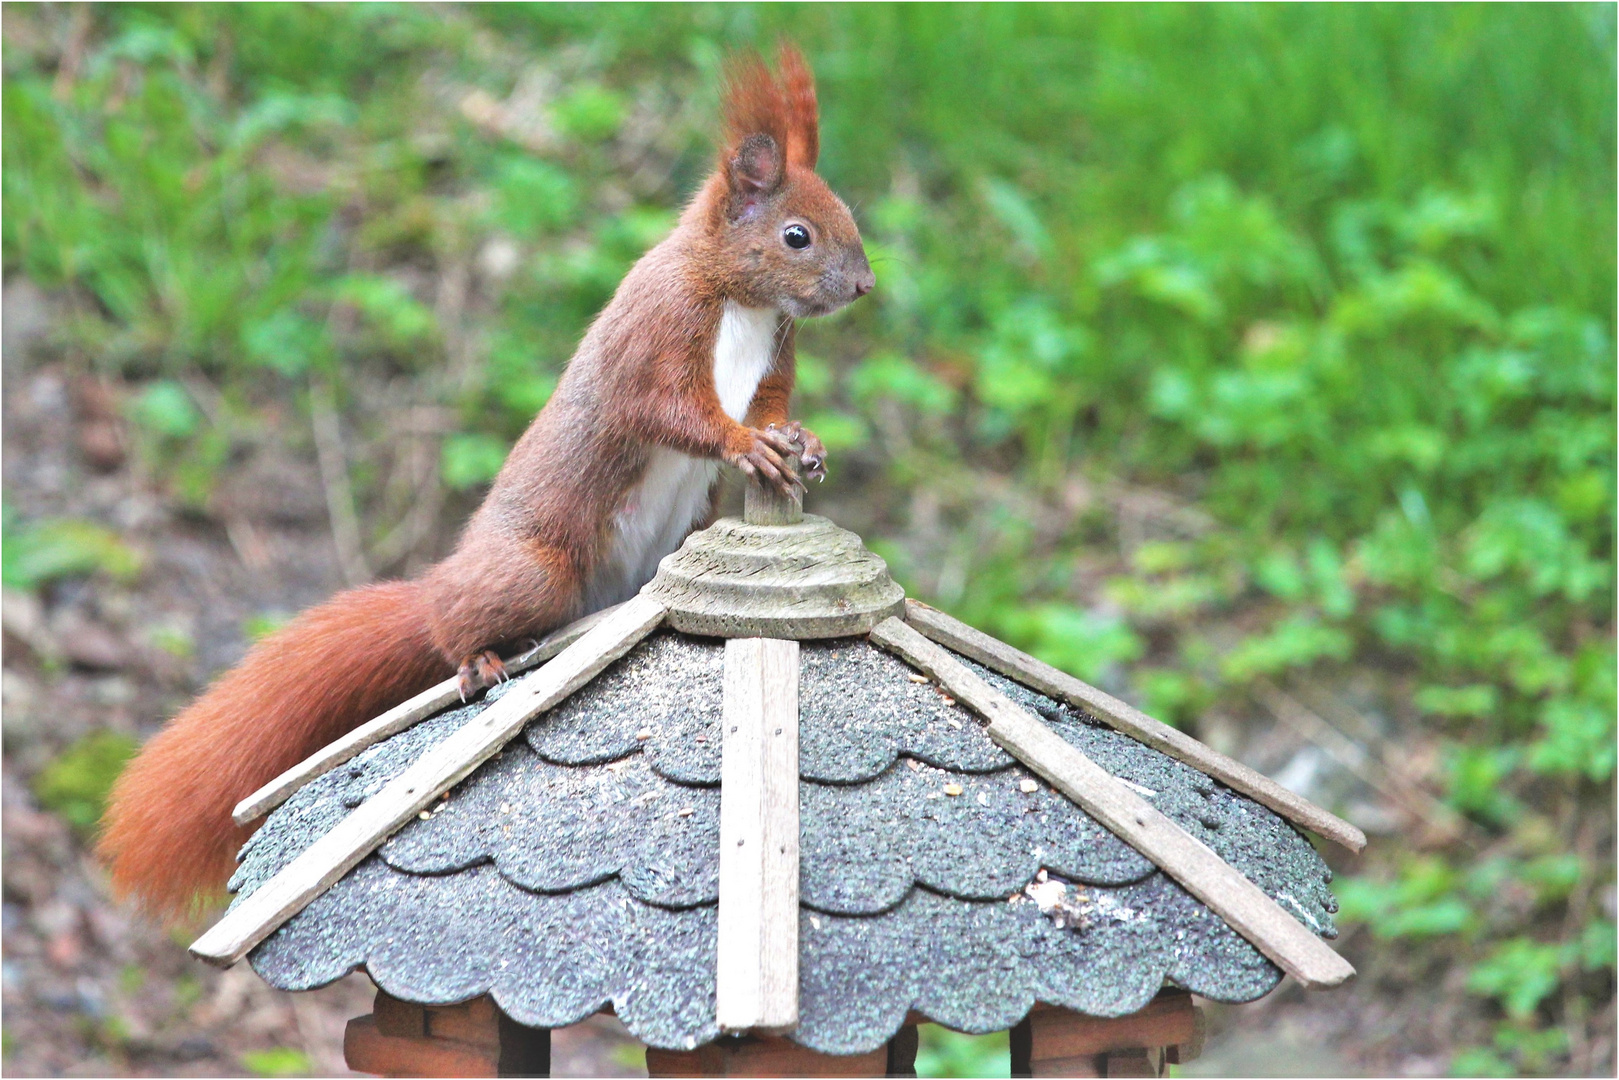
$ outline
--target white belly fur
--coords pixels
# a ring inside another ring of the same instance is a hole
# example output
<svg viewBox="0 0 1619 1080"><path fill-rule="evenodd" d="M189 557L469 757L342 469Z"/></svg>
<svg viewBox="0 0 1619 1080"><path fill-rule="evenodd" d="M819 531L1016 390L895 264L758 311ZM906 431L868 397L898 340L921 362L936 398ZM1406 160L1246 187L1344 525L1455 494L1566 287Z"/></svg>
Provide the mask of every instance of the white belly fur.
<svg viewBox="0 0 1619 1080"><path fill-rule="evenodd" d="M719 463L660 448L652 451L641 479L626 495L613 523L613 532L606 558L598 567L586 591L586 605L592 611L630 598L654 575L661 559L676 549L708 509L711 489L718 475ZM726 303L715 344L713 375L721 406L729 417L742 422L760 382L773 365L778 312L773 309L754 309Z"/></svg>

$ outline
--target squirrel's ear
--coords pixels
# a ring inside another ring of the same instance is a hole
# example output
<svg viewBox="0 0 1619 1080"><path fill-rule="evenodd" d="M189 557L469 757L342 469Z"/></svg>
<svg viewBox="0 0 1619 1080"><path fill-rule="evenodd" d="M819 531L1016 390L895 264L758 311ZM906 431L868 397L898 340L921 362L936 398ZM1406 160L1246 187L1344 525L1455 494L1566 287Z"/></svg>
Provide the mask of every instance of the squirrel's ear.
<svg viewBox="0 0 1619 1080"><path fill-rule="evenodd" d="M757 133L747 137L739 144L727 165L727 177L730 197L729 208L731 220L747 220L764 199L778 189L785 175L785 161L783 149L769 134Z"/></svg>

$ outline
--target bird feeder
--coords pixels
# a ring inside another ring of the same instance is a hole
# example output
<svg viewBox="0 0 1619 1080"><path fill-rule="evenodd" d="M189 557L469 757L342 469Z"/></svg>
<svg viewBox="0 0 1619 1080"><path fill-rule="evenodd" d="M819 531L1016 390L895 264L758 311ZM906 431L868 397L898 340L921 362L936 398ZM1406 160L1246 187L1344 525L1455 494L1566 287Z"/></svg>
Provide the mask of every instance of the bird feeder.
<svg viewBox="0 0 1619 1080"><path fill-rule="evenodd" d="M1012 1075L1151 1076L1198 1053L1202 1026L1192 995L1226 1003L1256 1000L1289 974L1309 989L1337 986L1354 970L1321 940L1334 937L1330 872L1300 829L1359 851L1361 832L1261 775L1092 687L905 595L859 538L783 497L751 488L743 514L692 535L636 597L563 629L507 665L520 675L463 705L451 680L401 704L278 778L236 808L239 823L265 819L241 853L231 908L191 949L220 966L244 959L274 988L307 991L362 968L378 988L374 1013L350 1022L344 1051L352 1069L393 1076L548 1075L550 1030L611 1010L646 1047L650 1075L913 1075L919 1022L975 1033L1010 1030Z"/></svg>

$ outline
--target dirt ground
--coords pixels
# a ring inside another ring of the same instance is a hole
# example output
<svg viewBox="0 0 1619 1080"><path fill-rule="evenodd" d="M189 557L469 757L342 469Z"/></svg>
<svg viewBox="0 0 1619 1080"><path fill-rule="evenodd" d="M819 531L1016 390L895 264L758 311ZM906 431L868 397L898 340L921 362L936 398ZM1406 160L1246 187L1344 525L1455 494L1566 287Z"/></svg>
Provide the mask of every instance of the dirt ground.
<svg viewBox="0 0 1619 1080"><path fill-rule="evenodd" d="M4 596L3 983L5 1074L19 1076L348 1074L340 1052L345 1022L370 1009L371 987L359 973L316 992L292 996L267 989L245 966L221 973L191 960L184 950L189 934L165 931L110 899L103 874L88 851L89 835L36 805L29 781L42 766L83 735L101 728L147 738L214 674L242 655L250 620L293 614L343 585L314 449L294 420L272 421L245 457L230 464L206 513L185 513L145 478L137 457L124 449L102 391L54 363L42 347L51 322L50 300L24 282L7 282L4 309L4 480L8 511L24 518L71 517L107 523L137 547L143 570L129 585L98 577L50 586L41 596L9 592ZM1392 971L1399 986L1422 986L1422 976L1352 932L1337 943L1363 971L1357 987L1309 999L1292 983L1263 1002L1237 1008L1212 1006L1209 1052L1186 1075L1436 1075L1448 1065L1445 1008L1423 1015L1416 995L1378 992ZM1218 740L1228 749L1315 794L1345 781L1317 749L1280 728L1233 725ZM611 1018L600 1017L555 1034L554 1075L645 1075L637 1045ZM816 506L856 530L868 527L877 512L829 485ZM440 552L467 508L451 502L417 546L425 558ZM1373 801L1361 800L1363 825L1379 825ZM1434 988L1431 1001L1456 1001L1455 988Z"/></svg>

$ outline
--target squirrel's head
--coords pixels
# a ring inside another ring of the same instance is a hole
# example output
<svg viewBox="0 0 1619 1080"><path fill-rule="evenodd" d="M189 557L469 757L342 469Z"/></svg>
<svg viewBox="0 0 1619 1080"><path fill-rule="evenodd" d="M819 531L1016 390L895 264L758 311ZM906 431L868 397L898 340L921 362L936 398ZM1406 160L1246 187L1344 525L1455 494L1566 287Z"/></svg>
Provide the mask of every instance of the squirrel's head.
<svg viewBox="0 0 1619 1080"><path fill-rule="evenodd" d="M746 57L731 65L725 100L727 135L716 176L711 180L710 226L727 274L726 289L732 298L751 307L777 307L795 318L827 314L870 292L876 283L850 210L813 171L818 155L818 111L813 77L800 52L788 45L781 46L776 78L757 57Z"/></svg>

